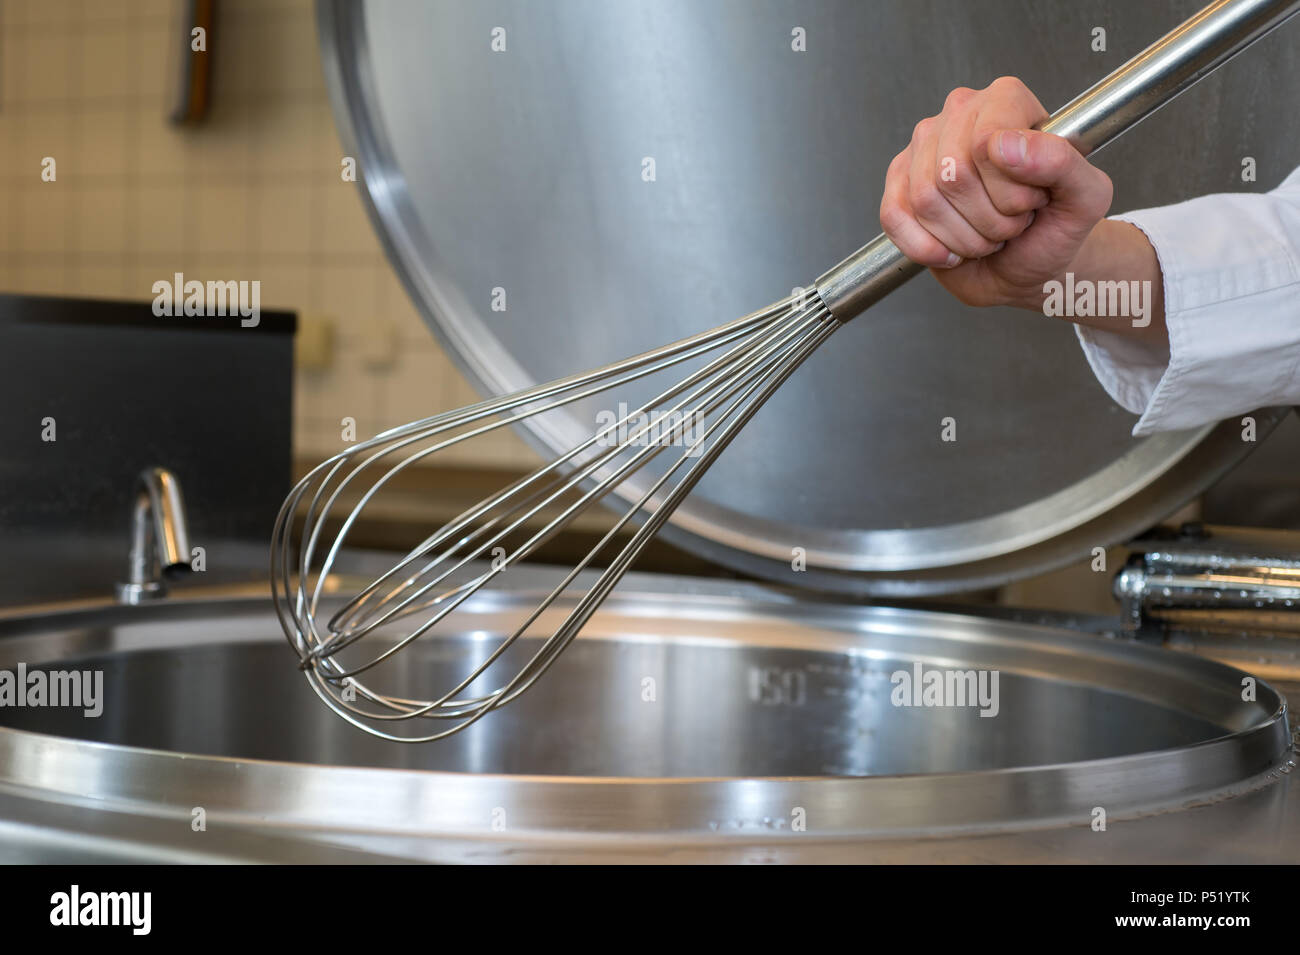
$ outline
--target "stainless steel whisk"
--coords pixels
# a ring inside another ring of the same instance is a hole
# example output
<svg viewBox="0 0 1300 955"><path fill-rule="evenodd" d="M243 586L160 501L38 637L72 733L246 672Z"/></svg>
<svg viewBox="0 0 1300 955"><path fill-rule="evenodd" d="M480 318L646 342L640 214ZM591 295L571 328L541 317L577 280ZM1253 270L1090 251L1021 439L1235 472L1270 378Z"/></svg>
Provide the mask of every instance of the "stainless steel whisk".
<svg viewBox="0 0 1300 955"><path fill-rule="evenodd" d="M314 691L346 720L374 735L399 742L426 742L458 732L526 691L553 665L673 511L757 410L835 330L920 272L883 234L820 277L804 295L789 298L726 325L614 364L386 431L325 461L301 480L282 505L272 539L272 590L281 624ZM563 456L491 495L435 531L323 621L320 606L347 536L376 494L404 469L488 432L600 395L686 362L702 363L676 383L585 437ZM449 619L457 608L566 528L590 506L613 495L629 503L613 526L534 609L454 685L441 694L417 699L381 690L365 681L370 672ZM1300 0L1217 0L1046 120L1040 129L1066 137L1085 155L1106 144L1299 10ZM423 735L401 735L384 728L390 723L429 719L447 724ZM349 487L364 490L335 530L336 510ZM586 587L558 623L562 595ZM345 663L342 653L365 642L376 649ZM478 687L512 664L518 668L488 691ZM648 478L636 476L655 458L667 464ZM582 573L607 557L593 584ZM295 552L294 519L305 504Z"/></svg>
<svg viewBox="0 0 1300 955"><path fill-rule="evenodd" d="M282 508L273 543L276 583L297 577L297 589L276 590L283 623L315 688L350 719L393 720L423 716L454 721L453 726L420 739L448 736L527 690L569 644L650 539L727 444L772 393L840 325L812 293L805 304L789 299L719 328L606 367L390 430L322 463L297 486ZM669 388L599 429L563 456L493 494L436 531L338 610L321 630L316 608L347 533L378 491L403 469L467 440L718 351L719 355ZM672 461L532 613L471 673L440 699L414 700L384 694L362 682L362 675L435 627L463 602L546 543L592 505L604 499L653 458L665 454ZM599 555L611 556L599 577L518 673L489 694L465 693L521 637ZM338 652L390 624L426 610L429 615L359 666L342 666ZM327 518L341 494L368 473L376 476L328 543L317 568ZM293 513L308 496L298 566L293 566L288 532ZM560 512L535 531L528 522L547 511ZM632 523L640 523L627 542L616 539ZM365 726L385 738L412 740ZM363 701L388 712L365 711Z"/></svg>

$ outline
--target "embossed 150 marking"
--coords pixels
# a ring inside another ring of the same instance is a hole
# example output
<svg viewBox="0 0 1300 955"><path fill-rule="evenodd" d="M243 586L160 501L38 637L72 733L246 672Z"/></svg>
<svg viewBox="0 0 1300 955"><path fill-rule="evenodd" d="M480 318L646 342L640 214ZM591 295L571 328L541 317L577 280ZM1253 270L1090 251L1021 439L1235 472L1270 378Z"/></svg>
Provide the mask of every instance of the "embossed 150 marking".
<svg viewBox="0 0 1300 955"><path fill-rule="evenodd" d="M807 678L803 669L774 667L751 667L749 671L749 695L751 702L767 706L803 706L807 696L806 688Z"/></svg>

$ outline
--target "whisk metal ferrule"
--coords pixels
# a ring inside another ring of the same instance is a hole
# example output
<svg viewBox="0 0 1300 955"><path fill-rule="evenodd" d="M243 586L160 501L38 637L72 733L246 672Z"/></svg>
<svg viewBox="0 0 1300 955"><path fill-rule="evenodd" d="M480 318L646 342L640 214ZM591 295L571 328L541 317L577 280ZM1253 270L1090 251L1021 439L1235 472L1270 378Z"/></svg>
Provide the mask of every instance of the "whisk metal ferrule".
<svg viewBox="0 0 1300 955"><path fill-rule="evenodd" d="M908 281L924 269L907 258L888 237L882 234L849 256L818 278L816 282L817 293L833 318L842 323L855 317Z"/></svg>

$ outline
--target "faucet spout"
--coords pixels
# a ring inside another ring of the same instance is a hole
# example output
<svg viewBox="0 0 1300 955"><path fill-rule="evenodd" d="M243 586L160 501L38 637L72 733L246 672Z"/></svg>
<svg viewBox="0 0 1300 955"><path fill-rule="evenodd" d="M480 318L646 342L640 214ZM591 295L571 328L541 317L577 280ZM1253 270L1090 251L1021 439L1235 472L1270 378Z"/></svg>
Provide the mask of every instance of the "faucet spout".
<svg viewBox="0 0 1300 955"><path fill-rule="evenodd" d="M189 570L191 553L186 513L180 484L175 474L164 468L155 467L142 470L137 478L135 499L132 516L128 580L115 585L119 602L134 604L166 595L166 580Z"/></svg>

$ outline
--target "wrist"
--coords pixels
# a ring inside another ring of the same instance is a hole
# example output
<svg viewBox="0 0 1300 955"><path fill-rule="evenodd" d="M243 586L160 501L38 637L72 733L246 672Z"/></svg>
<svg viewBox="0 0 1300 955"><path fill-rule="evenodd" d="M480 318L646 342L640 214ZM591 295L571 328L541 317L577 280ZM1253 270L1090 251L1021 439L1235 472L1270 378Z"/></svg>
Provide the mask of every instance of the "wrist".
<svg viewBox="0 0 1300 955"><path fill-rule="evenodd" d="M1001 304L1043 314L1048 314L1047 300L1065 284L1074 285L1070 278L1094 280L1113 270L1115 263L1122 263L1129 254L1130 237L1115 227L1136 232L1141 236L1140 230L1125 223L1102 219L1096 223L1067 263L1057 271L1027 284L1016 284L1004 279L999 297Z"/></svg>
<svg viewBox="0 0 1300 955"><path fill-rule="evenodd" d="M1057 314L1077 323L1127 332L1143 337L1153 334L1164 335L1163 280L1157 256L1142 230L1129 223L1117 220L1101 219L1093 228L1065 267L1045 281L1029 286L1005 286L1001 297L1004 304L1044 314ZM1048 306L1050 298L1062 295L1062 289L1070 289L1092 283L1111 283L1116 282L1143 282L1144 296L1156 320L1142 327L1132 327L1130 322L1115 322L1116 316L1076 314L1072 311L1054 312Z"/></svg>
<svg viewBox="0 0 1300 955"><path fill-rule="evenodd" d="M1067 269L1078 279L1087 279L1094 283L1125 284L1130 288L1131 314L1082 316L1071 319L1077 323L1118 333L1134 339L1167 344L1168 336L1165 320L1163 274L1156 251L1144 232L1133 224L1119 220L1103 219L1094 227Z"/></svg>

